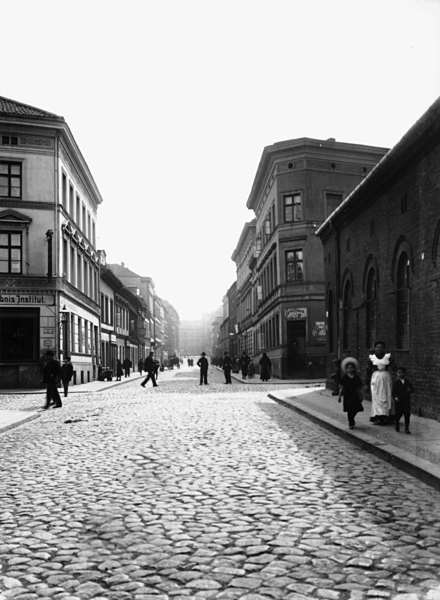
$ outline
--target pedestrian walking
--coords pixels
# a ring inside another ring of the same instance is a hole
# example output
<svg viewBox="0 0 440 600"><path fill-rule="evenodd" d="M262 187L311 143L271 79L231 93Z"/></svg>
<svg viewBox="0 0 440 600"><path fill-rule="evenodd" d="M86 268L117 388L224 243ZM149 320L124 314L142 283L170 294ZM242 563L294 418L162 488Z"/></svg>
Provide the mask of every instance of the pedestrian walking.
<svg viewBox="0 0 440 600"><path fill-rule="evenodd" d="M340 403L343 397L343 411L347 413L349 428L354 430L355 424L355 416L364 410L362 403L362 382L357 373L359 370L359 363L354 357L346 357L341 364L341 369L344 374L340 382L339 395L338 402Z"/></svg>
<svg viewBox="0 0 440 600"><path fill-rule="evenodd" d="M60 382L62 375L62 371L60 363L56 359L54 353L51 351L47 351L46 355L47 361L43 371L43 381L47 384L46 397L46 404L43 409L49 409L52 403L54 404L54 408L58 408L62 407L62 402L57 388Z"/></svg>
<svg viewBox="0 0 440 600"><path fill-rule="evenodd" d="M395 427L396 431L400 432L400 426L399 422L402 416L404 416L405 426L405 433L410 434L409 426L411 411L411 394L415 392L412 383L406 378L406 368L399 366L397 369L397 377L393 384L392 391L392 396L395 401L395 419L396 417Z"/></svg>
<svg viewBox="0 0 440 600"><path fill-rule="evenodd" d="M141 376L144 369L144 361L143 359L139 359L138 364L138 369Z"/></svg>
<svg viewBox="0 0 440 600"><path fill-rule="evenodd" d="M154 352L150 352L149 356L145 360L145 370L148 376L144 380L140 385L144 388L146 384L151 378L153 387L157 387L155 375L156 367L154 359Z"/></svg>
<svg viewBox="0 0 440 600"><path fill-rule="evenodd" d="M265 352L264 352L259 362L260 368L261 366L260 379L263 381L268 381L270 378L271 374L271 370L272 364L270 359Z"/></svg>
<svg viewBox="0 0 440 600"><path fill-rule="evenodd" d="M371 393L371 413L370 420L378 425L386 425L390 415L394 415L394 402L392 394L392 378L391 374L392 366L391 354L384 351L386 347L385 342L379 340L374 343L374 352L369 355L366 374L367 388Z"/></svg>
<svg viewBox="0 0 440 600"><path fill-rule="evenodd" d="M158 375L160 367L160 361L156 359L155 361L154 359L154 372L156 380L158 379Z"/></svg>
<svg viewBox="0 0 440 600"><path fill-rule="evenodd" d="M250 360L250 358L244 350L240 359L240 363L242 375L242 379L245 380L247 379Z"/></svg>
<svg viewBox="0 0 440 600"><path fill-rule="evenodd" d="M123 362L123 366L124 372L125 377L130 377L130 370L132 366L132 361L127 357L126 357Z"/></svg>
<svg viewBox="0 0 440 600"><path fill-rule="evenodd" d="M63 364L61 368L62 370L62 374L61 378L64 390L64 397L68 397L68 389L69 383L73 375L73 366L70 357L66 356L64 359Z"/></svg>
<svg viewBox="0 0 440 600"><path fill-rule="evenodd" d="M209 364L207 359L206 358L206 353L202 352L197 364L200 368L200 385L204 384L208 385L207 374L208 376L208 370Z"/></svg>
<svg viewBox="0 0 440 600"><path fill-rule="evenodd" d="M122 364L120 359L117 359L116 372L116 381L121 381L121 378L123 374L123 369Z"/></svg>
<svg viewBox="0 0 440 600"><path fill-rule="evenodd" d="M224 352L223 365L223 369L225 376L225 384L232 384L231 377L232 364L232 360L227 351Z"/></svg>

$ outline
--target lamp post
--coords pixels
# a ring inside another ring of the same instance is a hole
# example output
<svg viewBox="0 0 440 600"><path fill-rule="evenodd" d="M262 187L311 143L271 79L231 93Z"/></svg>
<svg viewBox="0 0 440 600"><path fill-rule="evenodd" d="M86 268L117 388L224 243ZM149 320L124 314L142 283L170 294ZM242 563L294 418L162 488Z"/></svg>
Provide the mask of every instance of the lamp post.
<svg viewBox="0 0 440 600"><path fill-rule="evenodd" d="M65 304L62 309L60 309L59 315L60 335L62 338L62 345L63 359L68 355L68 344L67 325L69 318L70 313L66 308ZM61 342L60 344L60 351L61 349Z"/></svg>

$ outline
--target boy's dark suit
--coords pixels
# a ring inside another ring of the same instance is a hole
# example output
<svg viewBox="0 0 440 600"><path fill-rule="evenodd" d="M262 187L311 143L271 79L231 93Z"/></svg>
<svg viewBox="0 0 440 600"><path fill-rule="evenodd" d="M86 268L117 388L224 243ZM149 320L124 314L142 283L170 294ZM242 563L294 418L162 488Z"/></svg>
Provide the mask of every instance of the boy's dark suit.
<svg viewBox="0 0 440 600"><path fill-rule="evenodd" d="M404 417L406 430L408 430L411 411L411 393L414 393L414 389L410 381L405 378L403 382L402 380L398 378L393 382L392 395L395 400L395 407L396 429L397 431L399 428L399 421L403 415Z"/></svg>

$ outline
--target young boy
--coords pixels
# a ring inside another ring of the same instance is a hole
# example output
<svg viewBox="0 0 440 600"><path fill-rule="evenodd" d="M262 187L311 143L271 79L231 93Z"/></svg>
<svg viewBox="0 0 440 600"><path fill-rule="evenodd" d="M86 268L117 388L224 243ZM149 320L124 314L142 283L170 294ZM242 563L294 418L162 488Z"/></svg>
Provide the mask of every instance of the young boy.
<svg viewBox="0 0 440 600"><path fill-rule="evenodd" d="M395 428L398 433L400 430L399 421L403 414L405 423L405 433L410 434L409 426L411 410L410 394L414 393L414 389L410 381L406 377L406 369L403 367L397 367L397 377L393 384L392 395L395 401L395 415L396 421Z"/></svg>

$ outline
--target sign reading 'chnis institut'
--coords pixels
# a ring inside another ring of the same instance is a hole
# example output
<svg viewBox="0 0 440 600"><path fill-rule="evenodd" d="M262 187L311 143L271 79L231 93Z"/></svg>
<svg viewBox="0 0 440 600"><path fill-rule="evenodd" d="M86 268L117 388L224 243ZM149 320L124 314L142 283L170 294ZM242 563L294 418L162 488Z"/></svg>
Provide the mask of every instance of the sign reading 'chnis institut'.
<svg viewBox="0 0 440 600"><path fill-rule="evenodd" d="M10 305L14 306L23 305L54 305L54 295L25 294L20 293L16 294L0 293L0 305Z"/></svg>

